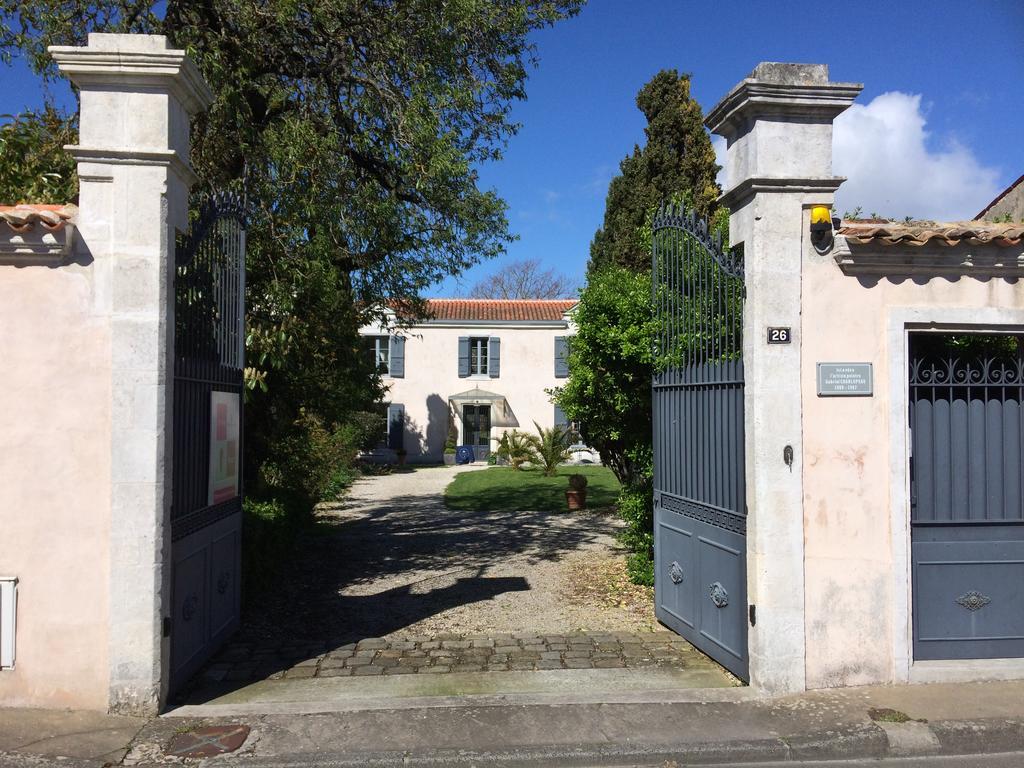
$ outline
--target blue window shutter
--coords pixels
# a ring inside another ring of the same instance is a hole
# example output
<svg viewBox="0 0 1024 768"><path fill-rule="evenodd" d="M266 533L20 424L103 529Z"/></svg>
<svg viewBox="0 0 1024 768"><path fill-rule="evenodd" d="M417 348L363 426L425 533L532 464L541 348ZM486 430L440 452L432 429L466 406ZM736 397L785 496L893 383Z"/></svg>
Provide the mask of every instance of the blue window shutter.
<svg viewBox="0 0 1024 768"><path fill-rule="evenodd" d="M404 406L400 404L390 404L388 407L388 438L387 443L389 449L398 450L404 447Z"/></svg>
<svg viewBox="0 0 1024 768"><path fill-rule="evenodd" d="M500 338L496 337L489 337L488 360L488 373L491 378L498 378L500 374Z"/></svg>
<svg viewBox="0 0 1024 768"><path fill-rule="evenodd" d="M568 420L563 410L556 404L554 407L554 425L557 427L566 427L568 424Z"/></svg>
<svg viewBox="0 0 1024 768"><path fill-rule="evenodd" d="M567 362L568 348L566 337L560 336L554 337L554 370L556 378L567 378L569 374L568 361Z"/></svg>
<svg viewBox="0 0 1024 768"><path fill-rule="evenodd" d="M459 337L458 344L458 377L468 377L470 374L470 341L469 337Z"/></svg>
<svg viewBox="0 0 1024 768"><path fill-rule="evenodd" d="M391 336L390 341L389 368L389 375L394 378L403 378L405 375L405 338L398 336Z"/></svg>

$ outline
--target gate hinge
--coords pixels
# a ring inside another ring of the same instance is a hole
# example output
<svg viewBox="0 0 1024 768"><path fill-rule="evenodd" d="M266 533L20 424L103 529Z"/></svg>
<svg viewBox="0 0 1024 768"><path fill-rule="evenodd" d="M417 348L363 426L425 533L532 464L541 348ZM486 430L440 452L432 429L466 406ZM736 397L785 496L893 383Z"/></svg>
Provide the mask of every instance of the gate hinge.
<svg viewBox="0 0 1024 768"><path fill-rule="evenodd" d="M162 618L162 636L166 638L171 636L172 624L172 619L169 615Z"/></svg>
<svg viewBox="0 0 1024 768"><path fill-rule="evenodd" d="M750 603L749 608L749 621L751 626L756 626L756 605Z"/></svg>

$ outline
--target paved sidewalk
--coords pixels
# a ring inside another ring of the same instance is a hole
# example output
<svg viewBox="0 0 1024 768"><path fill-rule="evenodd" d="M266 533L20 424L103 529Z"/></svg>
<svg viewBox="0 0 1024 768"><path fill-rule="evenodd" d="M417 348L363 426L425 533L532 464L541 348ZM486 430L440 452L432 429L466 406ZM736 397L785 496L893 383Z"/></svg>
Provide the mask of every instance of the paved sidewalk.
<svg viewBox="0 0 1024 768"><path fill-rule="evenodd" d="M631 702L609 691L603 698L611 703L577 701L571 694L539 700L513 696L465 698L431 706L396 701L404 706L330 712L284 713L225 717L165 716L149 722L133 741L122 765L189 765L258 768L378 766L544 768L579 766L674 766L733 763L776 763L1024 752L1024 682L991 683L876 687L820 691L770 700L753 697L747 689L657 691ZM0 709L0 766L66 766L100 768L106 754L116 760L137 725L124 719L74 713L45 713ZM186 731L215 725L252 729L238 751L199 762L165 755L168 745ZM40 749L40 740L23 739L37 733L46 740L60 733L62 749ZM966 758L941 763L960 767L986 764ZM59 753L73 756L68 760L53 759ZM1015 765L1011 756L999 765Z"/></svg>
<svg viewBox="0 0 1024 768"><path fill-rule="evenodd" d="M243 722L254 729L248 751L235 758L239 766L520 766L679 766L710 763L856 759L922 755L957 755L1024 750L1024 682L834 689L775 699L753 698L748 688L701 691L638 692L636 702L622 698L619 703L581 703L571 694L538 698L466 696L455 703L417 707L411 702L400 702L401 708L221 718L222 722ZM145 730L127 763L146 754L145 744L157 744L183 720L169 715ZM607 691L604 700L616 701L615 691Z"/></svg>
<svg viewBox="0 0 1024 768"><path fill-rule="evenodd" d="M37 765L49 765L56 762L65 767L117 765L125 755L132 741L147 722L144 718L114 716L96 712L0 708L0 767L15 766L19 768Z"/></svg>

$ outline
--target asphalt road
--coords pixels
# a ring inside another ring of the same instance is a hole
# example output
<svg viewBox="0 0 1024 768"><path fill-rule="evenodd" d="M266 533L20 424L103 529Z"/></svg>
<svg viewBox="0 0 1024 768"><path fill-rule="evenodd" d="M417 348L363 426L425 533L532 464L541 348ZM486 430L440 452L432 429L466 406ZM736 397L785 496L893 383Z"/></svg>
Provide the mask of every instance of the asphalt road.
<svg viewBox="0 0 1024 768"><path fill-rule="evenodd" d="M900 758L852 760L848 761L800 762L791 761L768 763L740 763L724 765L719 764L715 768L1024 768L1024 752L989 755ZM633 765L621 768L686 768L672 763L661 762L656 764Z"/></svg>

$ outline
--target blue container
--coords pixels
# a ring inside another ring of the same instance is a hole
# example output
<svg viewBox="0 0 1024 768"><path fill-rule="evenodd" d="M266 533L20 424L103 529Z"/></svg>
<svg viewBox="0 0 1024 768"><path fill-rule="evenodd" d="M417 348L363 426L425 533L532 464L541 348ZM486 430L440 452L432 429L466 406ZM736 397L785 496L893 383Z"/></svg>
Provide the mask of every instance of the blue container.
<svg viewBox="0 0 1024 768"><path fill-rule="evenodd" d="M472 446L464 445L462 446L458 446L456 450L456 463L460 465L472 463L475 459L475 454Z"/></svg>

